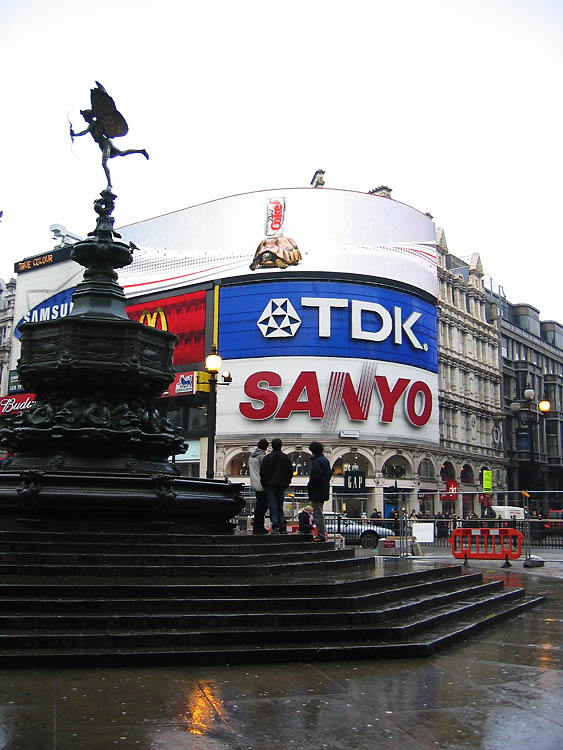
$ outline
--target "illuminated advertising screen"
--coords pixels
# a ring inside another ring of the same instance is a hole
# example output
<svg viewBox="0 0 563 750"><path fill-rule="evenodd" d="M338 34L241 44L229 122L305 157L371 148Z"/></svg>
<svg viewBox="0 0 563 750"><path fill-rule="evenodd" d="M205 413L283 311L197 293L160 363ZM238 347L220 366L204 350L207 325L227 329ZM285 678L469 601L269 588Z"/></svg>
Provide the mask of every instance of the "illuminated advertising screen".
<svg viewBox="0 0 563 750"><path fill-rule="evenodd" d="M357 358L402 363L437 373L437 340L436 309L434 305L410 293L372 285L334 281L286 280L226 287L221 290L219 320L220 350L224 359L248 357L297 356L301 357L316 356Z"/></svg>
<svg viewBox="0 0 563 750"><path fill-rule="evenodd" d="M35 402L35 393L20 393L1 397L0 400L0 416L15 415L21 412L28 411Z"/></svg>
<svg viewBox="0 0 563 750"><path fill-rule="evenodd" d="M19 339L21 335L19 328L21 324L29 322L36 323L51 320L56 320L69 315L72 309L72 296L76 287L70 287L59 292L43 300L25 313L23 317L18 322L14 330L14 336Z"/></svg>
<svg viewBox="0 0 563 750"><path fill-rule="evenodd" d="M204 290L143 303L127 305L126 311L130 319L136 320L148 326L176 334L179 340L175 347L173 365L178 366L189 363L202 361L206 355L204 350L206 293Z"/></svg>
<svg viewBox="0 0 563 750"><path fill-rule="evenodd" d="M342 431L355 430L358 438L373 440L400 440L406 443L434 445L439 441L438 418L438 374L406 365L374 360L320 357L275 357L267 360L245 359L228 360L228 366L233 378L230 387L218 389L218 407L221 417L217 426L218 434L225 438L243 434L272 436L289 434L321 438L337 438Z"/></svg>
<svg viewBox="0 0 563 750"><path fill-rule="evenodd" d="M432 303L408 292L370 284L337 281L287 280L233 286L221 288L219 314L219 349L233 377L232 385L218 392L221 419L218 424L218 433L225 437L248 433L273 436L277 434L321 435L332 438L352 432L362 439L393 440L432 445L438 444L438 374L436 308Z"/></svg>

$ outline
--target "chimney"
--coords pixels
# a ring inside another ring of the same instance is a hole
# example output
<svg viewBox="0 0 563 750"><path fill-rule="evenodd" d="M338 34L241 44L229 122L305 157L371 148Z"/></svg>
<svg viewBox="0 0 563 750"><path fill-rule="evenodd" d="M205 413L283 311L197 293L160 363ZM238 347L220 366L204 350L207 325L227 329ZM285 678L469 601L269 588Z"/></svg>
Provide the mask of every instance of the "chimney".
<svg viewBox="0 0 563 750"><path fill-rule="evenodd" d="M391 199L391 195L392 189L386 185L382 185L378 187L369 191L369 194L375 195L379 197L382 197Z"/></svg>
<svg viewBox="0 0 563 750"><path fill-rule="evenodd" d="M315 188L324 186L324 177L325 171L319 168L315 173L312 180L310 184Z"/></svg>

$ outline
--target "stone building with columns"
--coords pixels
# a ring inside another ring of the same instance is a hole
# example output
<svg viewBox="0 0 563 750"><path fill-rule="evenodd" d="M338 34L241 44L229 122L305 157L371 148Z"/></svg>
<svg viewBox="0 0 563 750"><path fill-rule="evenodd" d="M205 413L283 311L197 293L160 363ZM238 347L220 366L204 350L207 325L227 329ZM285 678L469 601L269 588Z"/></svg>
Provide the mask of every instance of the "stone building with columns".
<svg viewBox="0 0 563 750"><path fill-rule="evenodd" d="M474 253L468 263L449 253L443 230L437 229L438 294L438 344L440 403L440 492L445 501L441 504L450 512L454 509L457 515L474 512L480 515L479 495L483 493L483 470L492 472L492 495L506 490L506 464L504 449L501 391L502 376L496 306L491 303L483 284L483 269L479 255ZM447 493L447 487L458 489L456 493Z"/></svg>

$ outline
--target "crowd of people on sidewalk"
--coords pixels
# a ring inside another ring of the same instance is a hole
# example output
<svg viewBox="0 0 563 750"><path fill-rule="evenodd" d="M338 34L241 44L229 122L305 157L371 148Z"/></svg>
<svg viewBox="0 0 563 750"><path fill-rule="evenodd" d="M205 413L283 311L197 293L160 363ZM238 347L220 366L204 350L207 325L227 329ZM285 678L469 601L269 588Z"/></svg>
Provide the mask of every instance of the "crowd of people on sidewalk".
<svg viewBox="0 0 563 750"><path fill-rule="evenodd" d="M282 452L282 440L277 437L271 440L271 451L268 453L269 441L264 438L260 439L250 455L249 464L250 487L254 491L256 500L252 524L254 534L287 534L287 521L284 511L285 493L290 486L294 475L294 467L290 456ZM312 456L307 492L309 504L301 509L298 516L299 524L298 533L311 534L316 529L315 541L323 541L327 538L323 509L324 504L329 498L329 491L332 472L329 461L324 455L322 442L314 441L308 446ZM436 521L438 530L455 529L459 519L456 513L439 511L435 514L432 510L414 509L407 515L406 509L397 507L390 512L388 520L392 521L409 520L429 520ZM383 517L380 510L376 509L370 514L370 519L379 520ZM479 516L472 512L467 512L463 519L478 520ZM271 529L266 530L265 517L269 513ZM491 514L486 517L495 517Z"/></svg>

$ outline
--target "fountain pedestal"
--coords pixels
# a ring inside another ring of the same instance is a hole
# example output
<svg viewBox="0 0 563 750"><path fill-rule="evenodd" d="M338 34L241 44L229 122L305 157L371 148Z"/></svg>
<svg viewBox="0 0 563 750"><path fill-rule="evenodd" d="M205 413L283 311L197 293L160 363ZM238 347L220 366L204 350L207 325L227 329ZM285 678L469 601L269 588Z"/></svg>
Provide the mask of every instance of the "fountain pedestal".
<svg viewBox="0 0 563 750"><path fill-rule="evenodd" d="M21 325L21 355L17 369L23 388L36 394L36 402L28 412L12 417L0 431L0 443L15 456L4 461L0 481L0 514L30 520L64 524L82 522L102 529L106 523L144 524L164 521L181 526L182 530L228 532L229 522L242 508L241 486L224 481L182 478L168 458L184 451L184 439L158 412L155 402L174 378L172 362L176 336L127 319L124 294L114 270L132 262L132 248L121 242L113 227L114 193L105 189L94 205L98 216L96 228L87 239L74 245L72 258L87 269L73 296L73 310L67 318Z"/></svg>

